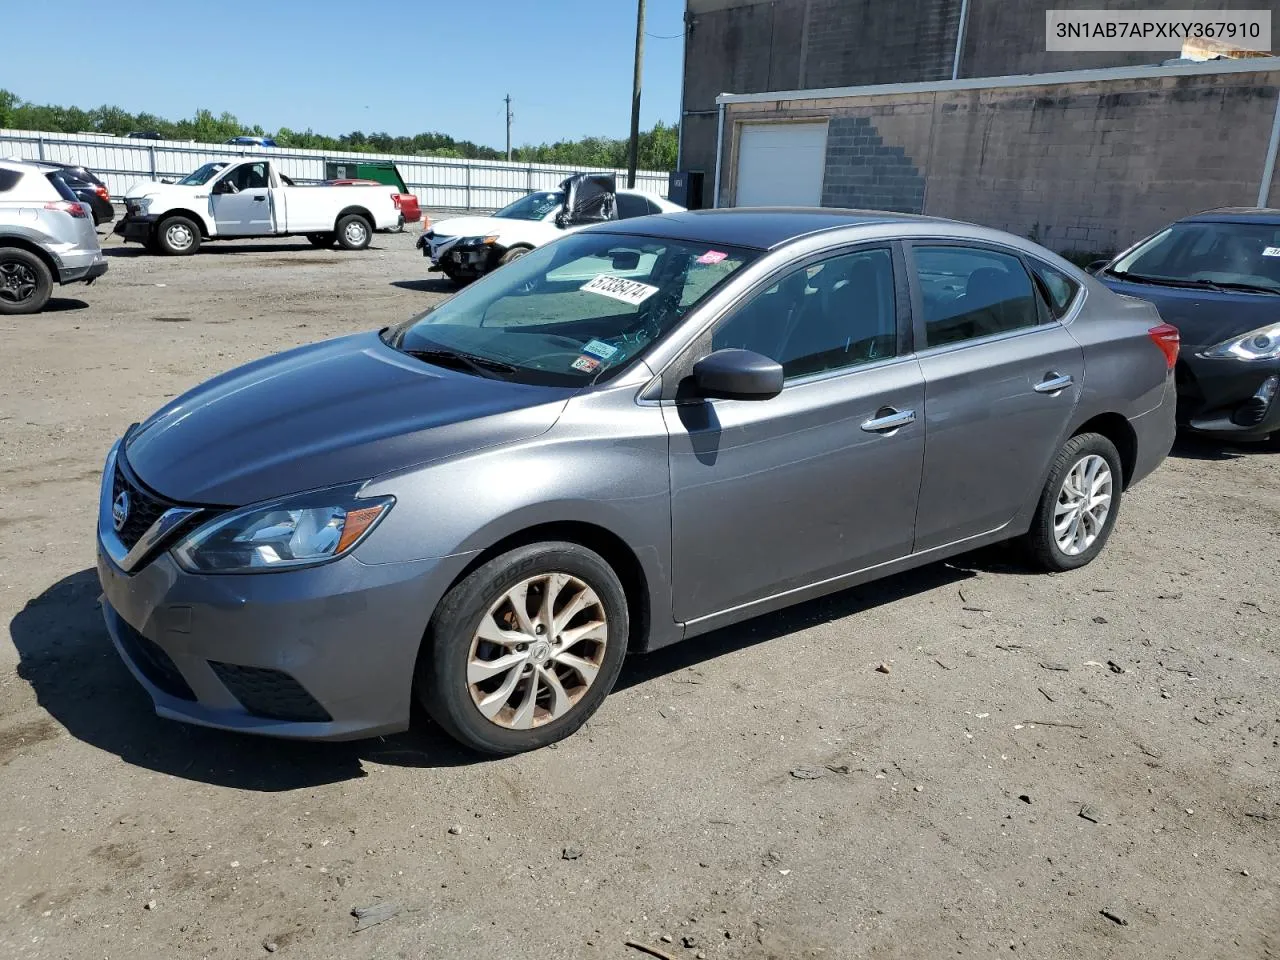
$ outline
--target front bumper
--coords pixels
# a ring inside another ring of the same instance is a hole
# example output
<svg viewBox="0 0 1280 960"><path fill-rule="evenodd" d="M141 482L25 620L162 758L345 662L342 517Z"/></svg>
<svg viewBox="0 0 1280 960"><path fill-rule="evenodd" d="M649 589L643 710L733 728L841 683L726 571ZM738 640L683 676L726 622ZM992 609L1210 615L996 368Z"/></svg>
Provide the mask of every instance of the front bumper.
<svg viewBox="0 0 1280 960"><path fill-rule="evenodd" d="M118 221L113 229L113 233L122 237L127 241L145 242L152 237L157 219L155 215L139 215L127 214Z"/></svg>
<svg viewBox="0 0 1280 960"><path fill-rule="evenodd" d="M1207 359L1197 355L1205 347L1188 345L1184 347L1178 362L1177 372L1179 424L1196 432L1225 439L1258 440L1280 431L1280 359L1268 361L1245 361L1233 359Z"/></svg>
<svg viewBox="0 0 1280 960"><path fill-rule="evenodd" d="M456 276L477 277L491 270L505 252L506 248L494 243L485 244L474 239L468 242L469 238L437 237L424 233L416 243L426 257L430 258L433 269Z"/></svg>
<svg viewBox="0 0 1280 960"><path fill-rule="evenodd" d="M238 575L195 575L183 571L161 543L158 554L128 572L121 566L120 545L112 530L111 503L114 450L103 485L105 503L100 505L97 569L103 593L102 610L112 642L132 674L150 695L159 716L223 730L313 740L347 740L395 732L409 727L414 665L433 607L470 558L463 556L384 564L364 564L354 555L318 567L273 573Z"/></svg>

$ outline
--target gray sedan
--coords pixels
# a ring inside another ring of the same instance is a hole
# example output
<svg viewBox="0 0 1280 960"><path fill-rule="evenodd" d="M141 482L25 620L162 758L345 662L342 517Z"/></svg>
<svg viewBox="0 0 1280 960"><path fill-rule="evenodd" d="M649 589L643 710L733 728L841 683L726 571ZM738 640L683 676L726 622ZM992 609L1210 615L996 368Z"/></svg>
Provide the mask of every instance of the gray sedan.
<svg viewBox="0 0 1280 960"><path fill-rule="evenodd" d="M330 340L257 361L200 385L129 430L108 455L97 527L104 612L115 646L163 716L224 729L314 739L356 738L405 729L415 697L446 731L476 750L503 755L546 745L572 733L603 703L627 654L650 651L763 613L1002 540L1019 538L1034 565L1061 572L1097 557L1115 525L1123 492L1158 466L1173 442L1176 334L1147 302L1121 297L1042 247L1003 233L946 220L833 210L735 210L663 215L598 225L528 253L423 315L385 330Z"/></svg>

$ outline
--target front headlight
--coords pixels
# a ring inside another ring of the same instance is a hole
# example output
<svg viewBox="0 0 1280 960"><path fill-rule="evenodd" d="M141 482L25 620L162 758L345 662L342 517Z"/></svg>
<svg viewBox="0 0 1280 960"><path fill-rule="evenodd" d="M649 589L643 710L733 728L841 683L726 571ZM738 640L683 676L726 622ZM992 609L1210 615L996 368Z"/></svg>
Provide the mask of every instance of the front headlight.
<svg viewBox="0 0 1280 960"><path fill-rule="evenodd" d="M242 508L212 520L189 535L173 548L173 554L183 568L194 573L239 573L291 569L328 562L346 554L362 541L394 504L394 498L356 499L351 486Z"/></svg>
<svg viewBox="0 0 1280 960"><path fill-rule="evenodd" d="M1280 358L1280 323L1274 323L1220 343L1201 352L1200 356L1213 359L1269 360Z"/></svg>
<svg viewBox="0 0 1280 960"><path fill-rule="evenodd" d="M143 214L147 213L152 203L153 199L150 195L129 200L127 205L132 206L135 211Z"/></svg>

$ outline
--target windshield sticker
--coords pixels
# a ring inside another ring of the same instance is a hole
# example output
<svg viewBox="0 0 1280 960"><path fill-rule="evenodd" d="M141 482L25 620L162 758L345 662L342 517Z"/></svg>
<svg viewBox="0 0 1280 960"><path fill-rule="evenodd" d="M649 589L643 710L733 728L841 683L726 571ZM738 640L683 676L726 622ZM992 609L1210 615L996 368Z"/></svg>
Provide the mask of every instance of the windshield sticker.
<svg viewBox="0 0 1280 960"><path fill-rule="evenodd" d="M608 360L619 351L617 347L599 340L594 339L581 348L584 355L590 355L604 360Z"/></svg>
<svg viewBox="0 0 1280 960"><path fill-rule="evenodd" d="M600 365L601 360L581 354L571 365L571 368L577 370L588 373L594 372Z"/></svg>
<svg viewBox="0 0 1280 960"><path fill-rule="evenodd" d="M1263 256L1268 257L1280 257L1280 247L1266 247L1263 251Z"/></svg>
<svg viewBox="0 0 1280 960"><path fill-rule="evenodd" d="M638 305L656 293L660 288L636 281L600 274L582 286L580 290L596 293L629 304Z"/></svg>
<svg viewBox="0 0 1280 960"><path fill-rule="evenodd" d="M713 250L709 250L701 256L697 258L696 263L706 265L716 264L721 262L727 258L728 254L724 252Z"/></svg>

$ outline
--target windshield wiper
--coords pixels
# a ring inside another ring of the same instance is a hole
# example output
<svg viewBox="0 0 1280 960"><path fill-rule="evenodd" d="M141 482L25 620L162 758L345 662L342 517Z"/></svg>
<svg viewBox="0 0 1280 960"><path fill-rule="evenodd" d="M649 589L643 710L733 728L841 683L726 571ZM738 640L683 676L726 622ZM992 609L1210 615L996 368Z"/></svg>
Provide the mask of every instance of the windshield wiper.
<svg viewBox="0 0 1280 960"><path fill-rule="evenodd" d="M440 348L432 349L402 349L408 355L444 367L467 370L484 375L491 373L509 376L519 372L516 366L488 358L458 351Z"/></svg>
<svg viewBox="0 0 1280 960"><path fill-rule="evenodd" d="M1151 276L1115 270L1104 271L1112 276L1125 281L1157 285L1163 285L1187 288L1210 289L1218 289L1217 285L1205 280L1183 280Z"/></svg>
<svg viewBox="0 0 1280 960"><path fill-rule="evenodd" d="M1277 288L1237 281L1212 281L1217 288L1228 290L1238 290L1248 292L1264 293L1274 295L1280 295L1280 289Z"/></svg>

